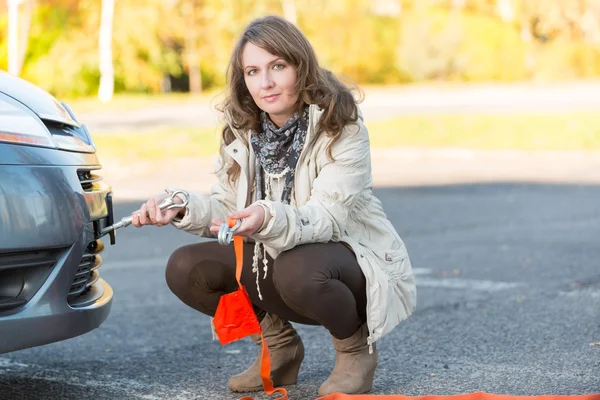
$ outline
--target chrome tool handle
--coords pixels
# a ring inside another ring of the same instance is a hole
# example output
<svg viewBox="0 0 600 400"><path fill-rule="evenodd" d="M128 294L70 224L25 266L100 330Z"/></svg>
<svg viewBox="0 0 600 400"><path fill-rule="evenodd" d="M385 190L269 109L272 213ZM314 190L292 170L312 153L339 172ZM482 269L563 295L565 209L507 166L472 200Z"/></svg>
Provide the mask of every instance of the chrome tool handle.
<svg viewBox="0 0 600 400"><path fill-rule="evenodd" d="M160 210L169 209L183 209L188 206L189 200L189 193L183 190L179 189L172 191L165 189L166 192L170 194L170 196L162 200L157 206ZM100 234L104 235L112 231L116 230L120 228L129 226L132 223L133 215L131 215L121 219L120 221L110 226L103 228ZM175 197L180 194L183 198L183 203L180 204L175 202Z"/></svg>

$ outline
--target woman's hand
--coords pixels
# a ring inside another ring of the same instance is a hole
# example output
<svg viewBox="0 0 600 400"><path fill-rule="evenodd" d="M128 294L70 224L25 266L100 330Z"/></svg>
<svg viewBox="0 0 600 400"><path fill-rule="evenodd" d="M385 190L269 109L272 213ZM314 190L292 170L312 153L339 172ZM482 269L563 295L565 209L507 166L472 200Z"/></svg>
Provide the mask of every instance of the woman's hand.
<svg viewBox="0 0 600 400"><path fill-rule="evenodd" d="M264 222L265 215L265 211L263 207L259 205L252 205L242 210L229 214L229 218L243 219L240 226L234 233L235 236L249 237L258 231ZM213 226L209 227L211 232L218 232L221 226L224 222L217 219L212 219Z"/></svg>
<svg viewBox="0 0 600 400"><path fill-rule="evenodd" d="M168 194L160 194L150 199L140 207L140 209L132 213L132 225L138 228L145 225L163 226L169 224L177 214L181 212L184 213L185 209L176 208L168 210L166 209L160 210L157 205L164 199L170 195ZM184 202L176 195L173 200L178 204L182 204Z"/></svg>

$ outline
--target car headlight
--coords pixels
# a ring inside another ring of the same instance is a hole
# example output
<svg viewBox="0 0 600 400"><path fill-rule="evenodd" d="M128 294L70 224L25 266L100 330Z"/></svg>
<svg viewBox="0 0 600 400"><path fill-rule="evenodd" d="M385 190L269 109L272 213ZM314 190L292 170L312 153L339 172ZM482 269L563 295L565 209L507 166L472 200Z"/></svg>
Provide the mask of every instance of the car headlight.
<svg viewBox="0 0 600 400"><path fill-rule="evenodd" d="M0 94L0 142L8 142L26 145L53 148L57 148L48 129L34 113L16 101L7 96Z"/></svg>

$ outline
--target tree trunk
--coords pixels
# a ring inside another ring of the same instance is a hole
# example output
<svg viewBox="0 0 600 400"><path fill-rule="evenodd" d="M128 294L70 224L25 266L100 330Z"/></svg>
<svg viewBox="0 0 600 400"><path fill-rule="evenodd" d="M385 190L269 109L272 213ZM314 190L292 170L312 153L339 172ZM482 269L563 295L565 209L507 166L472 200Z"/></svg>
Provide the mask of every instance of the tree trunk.
<svg viewBox="0 0 600 400"><path fill-rule="evenodd" d="M294 0L281 0L284 16L285 20L286 19L294 24L297 24L297 15L296 6Z"/></svg>
<svg viewBox="0 0 600 400"><path fill-rule="evenodd" d="M525 44L525 65L529 78L535 78L536 60L534 49L534 41L531 23L532 15L530 14L530 10L523 10L521 17L521 24L520 35L522 40Z"/></svg>
<svg viewBox="0 0 600 400"><path fill-rule="evenodd" d="M98 95L98 99L102 102L107 102L112 99L114 92L114 74L112 48L112 36L115 0L102 0L102 6L100 27L99 36L99 59L100 81Z"/></svg>
<svg viewBox="0 0 600 400"><path fill-rule="evenodd" d="M7 0L8 12L8 72L18 77L20 73L19 57L20 53L19 46L19 6L22 0Z"/></svg>
<svg viewBox="0 0 600 400"><path fill-rule="evenodd" d="M403 6L402 0L378 0L374 1L371 1L370 7L372 12L377 15L393 17L397 17L401 14Z"/></svg>
<svg viewBox="0 0 600 400"><path fill-rule="evenodd" d="M24 63L28 47L28 42L30 31L34 7L35 5L35 0L24 0L24 17L22 21L22 25L19 30L19 47L18 64L18 68L19 74L23 69Z"/></svg>
<svg viewBox="0 0 600 400"><path fill-rule="evenodd" d="M200 94L202 91L202 79L201 75L199 55L194 46L188 50L188 61L189 87L190 93L195 94Z"/></svg>
<svg viewBox="0 0 600 400"><path fill-rule="evenodd" d="M452 0L452 8L456 10L461 10L464 8L465 4L465 0Z"/></svg>
<svg viewBox="0 0 600 400"><path fill-rule="evenodd" d="M503 22L508 23L513 22L515 15L513 0L496 0L496 11L499 16Z"/></svg>
<svg viewBox="0 0 600 400"><path fill-rule="evenodd" d="M188 69L189 83L189 90L191 94L200 94L202 91L202 80L200 66L200 57L198 49L198 27L197 8L198 6L195 0L189 0L187 3L187 26L188 26L185 38L186 61Z"/></svg>
<svg viewBox="0 0 600 400"><path fill-rule="evenodd" d="M596 45L600 43L600 6L596 3L592 6L588 1L584 1L582 5L582 15L580 25L583 35L585 41Z"/></svg>

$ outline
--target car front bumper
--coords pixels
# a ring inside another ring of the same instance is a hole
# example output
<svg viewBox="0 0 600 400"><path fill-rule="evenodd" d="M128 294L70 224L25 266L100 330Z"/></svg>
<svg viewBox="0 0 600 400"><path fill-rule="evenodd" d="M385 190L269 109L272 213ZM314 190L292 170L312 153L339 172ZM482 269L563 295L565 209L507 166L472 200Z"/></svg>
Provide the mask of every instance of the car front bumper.
<svg viewBox="0 0 600 400"><path fill-rule="evenodd" d="M4 353L50 343L80 335L96 328L108 317L112 303L113 289L98 275L102 260L100 254L104 247L98 232L112 221L111 187L98 179L97 166L0 165L1 184L0 189L0 353Z"/></svg>

